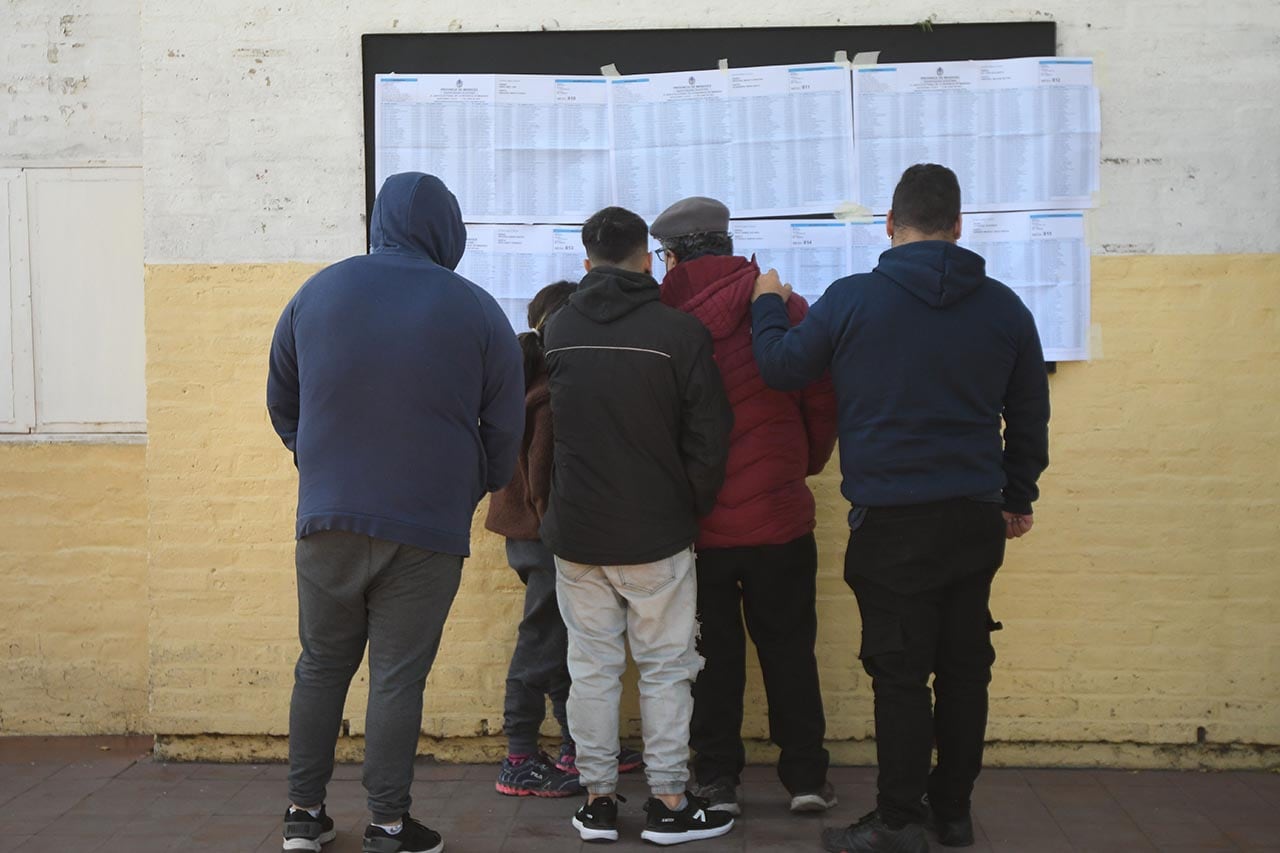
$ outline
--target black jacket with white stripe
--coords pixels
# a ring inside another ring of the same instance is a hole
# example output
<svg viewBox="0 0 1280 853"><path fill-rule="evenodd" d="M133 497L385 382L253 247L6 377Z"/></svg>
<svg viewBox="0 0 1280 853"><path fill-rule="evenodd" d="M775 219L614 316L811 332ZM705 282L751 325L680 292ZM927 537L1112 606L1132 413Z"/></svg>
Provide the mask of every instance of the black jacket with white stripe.
<svg viewBox="0 0 1280 853"><path fill-rule="evenodd" d="M658 283L648 274L597 265L584 278L569 303L549 321L544 333L555 441L550 503L540 530L544 542L559 558L591 565L632 565L667 558L692 545L698 533L698 518L711 510L723 481L733 417L713 355L711 336L696 318L660 303Z"/></svg>

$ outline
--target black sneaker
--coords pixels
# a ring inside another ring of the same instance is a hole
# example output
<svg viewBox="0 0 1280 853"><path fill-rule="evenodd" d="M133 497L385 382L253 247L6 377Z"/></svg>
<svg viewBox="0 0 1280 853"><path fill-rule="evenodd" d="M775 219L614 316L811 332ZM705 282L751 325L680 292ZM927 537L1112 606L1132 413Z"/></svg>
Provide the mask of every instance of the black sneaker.
<svg viewBox="0 0 1280 853"><path fill-rule="evenodd" d="M322 803L318 817L314 817L306 810L287 808L284 819L283 842L283 851L320 851L323 844L330 842L336 837L333 820L328 817Z"/></svg>
<svg viewBox="0 0 1280 853"><path fill-rule="evenodd" d="M713 838L729 833L734 824L733 816L722 810L711 810L708 800L686 793L687 806L681 811L672 811L661 800L651 797L644 806L648 815L645 829L641 834L641 839L663 846Z"/></svg>
<svg viewBox="0 0 1280 853"><path fill-rule="evenodd" d="M539 753L527 758L519 764L514 764L508 759L504 759L495 787L499 793L510 796L530 796L552 798L580 795L583 789L577 776L558 769L547 755Z"/></svg>
<svg viewBox="0 0 1280 853"><path fill-rule="evenodd" d="M588 842L612 842L618 840L617 821L617 803L614 797L603 796L581 806L572 819L572 824L579 833L582 840ZM619 795L615 794L616 799L626 801Z"/></svg>
<svg viewBox="0 0 1280 853"><path fill-rule="evenodd" d="M742 814L737 795L737 785L732 777L721 776L704 785L694 785L692 791L694 795L707 801L709 810L722 812L736 816Z"/></svg>
<svg viewBox="0 0 1280 853"><path fill-rule="evenodd" d="M407 813L402 816L402 827L400 832L393 835L378 826L371 824L365 829L362 853L443 853L444 843L440 835L412 818Z"/></svg>
<svg viewBox="0 0 1280 853"><path fill-rule="evenodd" d="M927 821L927 829L937 835L940 845L948 847L965 847L972 846L975 842L972 818L968 813L953 819L942 818L930 808Z"/></svg>
<svg viewBox="0 0 1280 853"><path fill-rule="evenodd" d="M823 783L821 787L813 791L803 791L795 793L791 798L789 808L792 813L813 813L826 811L836 806L838 802L833 785L828 781Z"/></svg>
<svg viewBox="0 0 1280 853"><path fill-rule="evenodd" d="M923 828L917 824L908 824L900 829L891 829L881 820L878 811L873 811L854 824L844 828L828 828L822 834L823 848L830 853L927 853L929 846Z"/></svg>

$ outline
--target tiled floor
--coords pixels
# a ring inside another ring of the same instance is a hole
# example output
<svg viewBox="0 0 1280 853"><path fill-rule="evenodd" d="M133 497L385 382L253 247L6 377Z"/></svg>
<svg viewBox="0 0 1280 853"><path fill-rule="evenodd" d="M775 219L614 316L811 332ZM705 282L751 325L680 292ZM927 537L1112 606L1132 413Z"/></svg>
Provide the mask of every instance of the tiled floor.
<svg viewBox="0 0 1280 853"><path fill-rule="evenodd" d="M278 852L285 769L278 765L165 764L148 758L145 740L0 739L0 852L47 853L152 853L156 851ZM1206 773L992 769L980 779L974 807L978 839L973 852L1280 850L1280 774L1258 772ZM419 764L414 792L414 813L445 836L448 853L533 853L610 849L619 853L656 849L637 841L643 822L642 776L624 777L621 825L623 840L609 848L579 843L568 822L576 801L504 798L493 791L494 766ZM745 814L729 836L688 846L689 851L817 851L820 828L849 823L869 809L874 793L874 771L868 768L832 769L841 804L825 817L791 817L770 767L751 767L742 786ZM329 789L328 807L341 832L325 853L357 853L366 816L358 766L342 765Z"/></svg>

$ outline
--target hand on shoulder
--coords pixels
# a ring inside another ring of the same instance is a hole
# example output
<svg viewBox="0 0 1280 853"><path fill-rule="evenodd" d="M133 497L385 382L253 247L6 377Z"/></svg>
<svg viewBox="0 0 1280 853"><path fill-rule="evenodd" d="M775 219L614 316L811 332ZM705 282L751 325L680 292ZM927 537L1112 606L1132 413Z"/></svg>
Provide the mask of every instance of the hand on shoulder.
<svg viewBox="0 0 1280 853"><path fill-rule="evenodd" d="M761 296L770 293L776 293L786 302L792 291L791 285L782 283L778 273L775 269L770 269L757 277L753 290L752 297L753 302Z"/></svg>

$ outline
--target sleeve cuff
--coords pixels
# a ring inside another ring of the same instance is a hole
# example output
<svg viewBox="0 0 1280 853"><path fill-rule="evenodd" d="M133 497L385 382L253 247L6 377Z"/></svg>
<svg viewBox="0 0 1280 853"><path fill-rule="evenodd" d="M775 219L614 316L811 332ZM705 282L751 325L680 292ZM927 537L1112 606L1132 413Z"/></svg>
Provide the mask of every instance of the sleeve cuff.
<svg viewBox="0 0 1280 853"><path fill-rule="evenodd" d="M1006 496L1003 506L1003 511L1021 515L1033 515L1032 505L1029 501L1010 498Z"/></svg>

